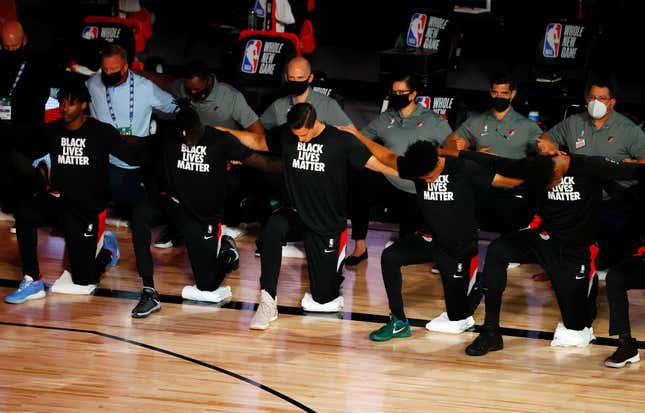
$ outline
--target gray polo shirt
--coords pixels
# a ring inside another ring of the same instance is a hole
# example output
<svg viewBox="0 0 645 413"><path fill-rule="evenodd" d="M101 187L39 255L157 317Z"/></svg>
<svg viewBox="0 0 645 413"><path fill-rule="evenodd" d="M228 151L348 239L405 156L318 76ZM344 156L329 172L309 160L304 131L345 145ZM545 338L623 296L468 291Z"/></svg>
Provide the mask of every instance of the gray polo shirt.
<svg viewBox="0 0 645 413"><path fill-rule="evenodd" d="M316 111L317 119L333 126L346 126L353 123L340 107L336 100L330 97L321 94L314 91L309 86L309 92L307 96L306 102L311 104ZM265 128L268 130L287 122L287 114L291 107L295 104L291 96L285 96L274 101L262 114L260 118Z"/></svg>
<svg viewBox="0 0 645 413"><path fill-rule="evenodd" d="M214 81L213 88L205 100L198 102L193 102L194 107L198 113L201 121L204 125L213 126L221 126L233 129L245 129L258 120L257 114L251 109L242 93L226 83L218 82L213 74ZM187 94L184 88L184 80L180 79L173 83L171 93L177 98L186 98Z"/></svg>
<svg viewBox="0 0 645 413"><path fill-rule="evenodd" d="M645 159L645 133L633 122L623 115L614 111L604 125L599 129L595 127L588 113L581 113L573 115L560 122L547 132L549 138L553 141L568 148L570 153L594 156L604 156L616 161L621 161L626 158Z"/></svg>
<svg viewBox="0 0 645 413"><path fill-rule="evenodd" d="M526 157L526 151L529 146L535 147L537 138L543 133L540 127L534 122L512 109L499 121L491 110L486 111L468 118L455 130L458 136L469 141L473 150L478 150L484 147L491 146L491 152L500 156L513 159L518 159Z"/></svg>
<svg viewBox="0 0 645 413"><path fill-rule="evenodd" d="M398 110L389 109L382 113L360 131L369 138L382 138L385 147L402 156L411 144L419 140L431 141L441 144L452 131L447 121L431 110L424 108L421 104L417 106L410 116L403 118ZM385 177L398 189L412 194L416 193L415 185L412 181L385 175Z"/></svg>

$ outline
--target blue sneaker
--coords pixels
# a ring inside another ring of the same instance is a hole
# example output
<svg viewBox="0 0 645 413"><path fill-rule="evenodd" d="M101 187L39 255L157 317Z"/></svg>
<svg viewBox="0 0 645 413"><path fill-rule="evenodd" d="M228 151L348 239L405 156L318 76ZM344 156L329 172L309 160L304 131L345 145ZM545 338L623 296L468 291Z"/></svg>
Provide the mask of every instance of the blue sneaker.
<svg viewBox="0 0 645 413"><path fill-rule="evenodd" d="M120 252L116 236L110 231L106 231L104 234L104 248L110 251L112 255L112 259L111 260L106 267L106 269L112 268L116 265L119 260L120 256Z"/></svg>
<svg viewBox="0 0 645 413"><path fill-rule="evenodd" d="M44 283L42 280L34 281L31 276L25 275L17 290L7 295L4 299L6 303L15 304L19 304L29 300L44 298L46 294L45 292Z"/></svg>

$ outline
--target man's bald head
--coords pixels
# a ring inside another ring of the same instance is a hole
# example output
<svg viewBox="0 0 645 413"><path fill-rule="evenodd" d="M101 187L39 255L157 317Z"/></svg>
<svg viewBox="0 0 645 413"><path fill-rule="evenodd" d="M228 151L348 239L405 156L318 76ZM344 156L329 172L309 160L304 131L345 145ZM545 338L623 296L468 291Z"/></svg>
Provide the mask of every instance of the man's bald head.
<svg viewBox="0 0 645 413"><path fill-rule="evenodd" d="M22 25L17 21L7 21L2 28L2 47L4 50L13 51L17 50L25 46L27 42L27 38L24 32Z"/></svg>
<svg viewBox="0 0 645 413"><path fill-rule="evenodd" d="M304 80L308 78L311 74L311 66L307 59L303 57L293 57L289 62L287 68L287 80Z"/></svg>

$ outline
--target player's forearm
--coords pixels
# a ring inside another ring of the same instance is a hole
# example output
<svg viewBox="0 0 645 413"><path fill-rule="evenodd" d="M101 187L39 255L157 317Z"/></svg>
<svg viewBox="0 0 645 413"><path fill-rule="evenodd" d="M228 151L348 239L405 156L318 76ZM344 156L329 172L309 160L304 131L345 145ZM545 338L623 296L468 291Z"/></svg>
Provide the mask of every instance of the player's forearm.
<svg viewBox="0 0 645 413"><path fill-rule="evenodd" d="M253 133L254 132L236 130L228 128L220 127L219 126L215 128L229 133L236 137L241 143L251 149L264 152L268 151L268 147L266 143L265 135Z"/></svg>

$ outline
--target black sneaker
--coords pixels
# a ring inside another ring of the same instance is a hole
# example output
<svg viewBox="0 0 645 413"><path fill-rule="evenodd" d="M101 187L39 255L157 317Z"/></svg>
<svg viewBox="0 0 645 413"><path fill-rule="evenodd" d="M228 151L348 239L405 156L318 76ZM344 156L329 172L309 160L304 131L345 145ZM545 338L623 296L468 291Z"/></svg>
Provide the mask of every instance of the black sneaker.
<svg viewBox="0 0 645 413"><path fill-rule="evenodd" d="M183 241L180 237L173 234L171 230L166 226L161 231L157 239L154 244L154 247L162 249L165 249L183 245Z"/></svg>
<svg viewBox="0 0 645 413"><path fill-rule="evenodd" d="M220 252L218 256L218 259L225 273L228 273L235 270L239 267L239 255L236 244L235 240L230 236L226 235L222 235L221 240Z"/></svg>
<svg viewBox="0 0 645 413"><path fill-rule="evenodd" d="M503 340L501 334L496 331L484 330L479 335L465 350L466 354L472 356L481 356L486 354L490 351L497 351L503 349Z"/></svg>
<svg viewBox="0 0 645 413"><path fill-rule="evenodd" d="M131 314L133 318L144 318L154 312L158 311L161 309L159 296L155 289L148 287L144 287L142 291L141 296L139 302L133 310Z"/></svg>
<svg viewBox="0 0 645 413"><path fill-rule="evenodd" d="M635 363L640 361L636 339L631 337L627 339L619 339L619 345L616 351L604 361L605 366L615 368L622 368L628 363Z"/></svg>

